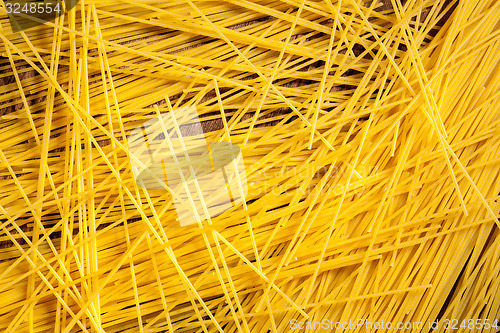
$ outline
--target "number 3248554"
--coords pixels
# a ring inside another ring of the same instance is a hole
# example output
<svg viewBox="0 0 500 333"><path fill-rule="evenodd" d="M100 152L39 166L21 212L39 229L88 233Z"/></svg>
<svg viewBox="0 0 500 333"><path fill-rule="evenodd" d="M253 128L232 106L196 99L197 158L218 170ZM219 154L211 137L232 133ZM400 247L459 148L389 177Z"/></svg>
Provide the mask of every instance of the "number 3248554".
<svg viewBox="0 0 500 333"><path fill-rule="evenodd" d="M43 13L49 14L55 12L60 13L61 11L60 2L54 3L39 2L17 3L5 3L7 13L18 14L24 13L25 14L45 14Z"/></svg>

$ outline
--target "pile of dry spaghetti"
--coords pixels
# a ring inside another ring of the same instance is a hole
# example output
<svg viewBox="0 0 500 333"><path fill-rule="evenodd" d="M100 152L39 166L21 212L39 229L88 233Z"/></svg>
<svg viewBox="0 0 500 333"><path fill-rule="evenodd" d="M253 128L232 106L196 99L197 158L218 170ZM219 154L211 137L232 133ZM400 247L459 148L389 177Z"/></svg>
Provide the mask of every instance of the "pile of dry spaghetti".
<svg viewBox="0 0 500 333"><path fill-rule="evenodd" d="M453 326L462 331L495 331L500 324L500 220L500 2L495 0L410 0L406 1L308 0L174 0L80 0L72 10L45 24L14 33L3 3L0 12L0 332L285 332L302 329L365 332L403 322L406 332L428 332L438 319L434 332L443 332ZM195 107L208 142L231 142L241 147L248 187L246 198L221 214L181 227L170 190L141 188L133 175L127 139L132 131L147 122L185 107Z"/></svg>

